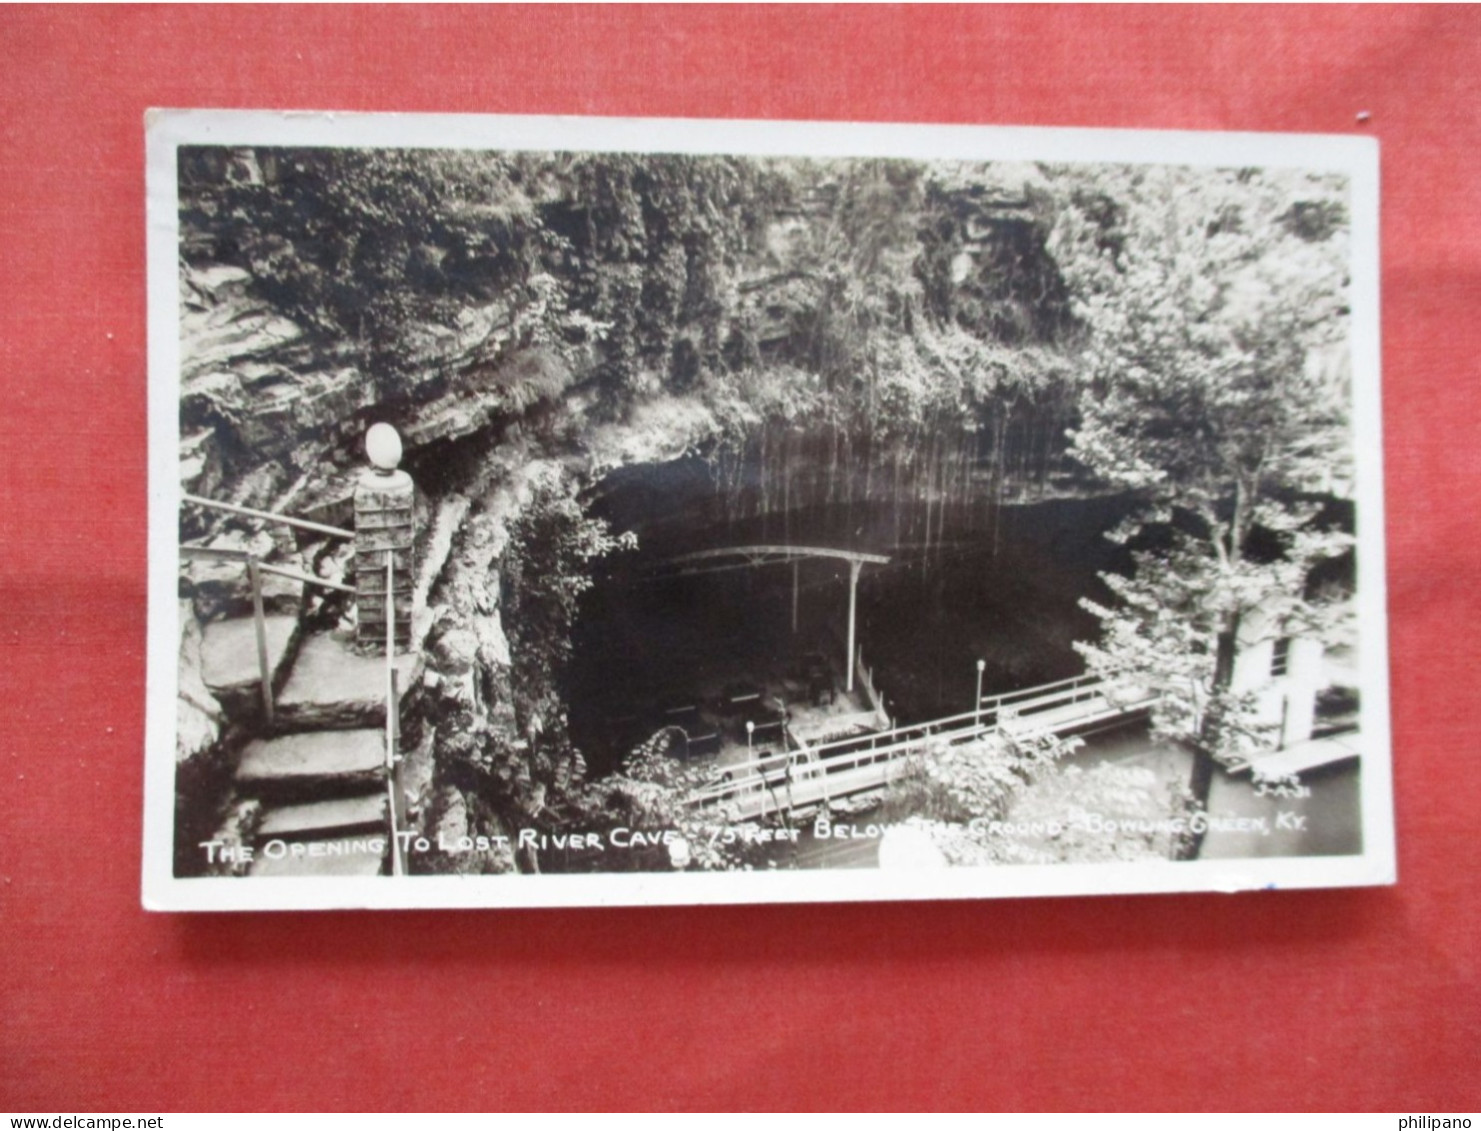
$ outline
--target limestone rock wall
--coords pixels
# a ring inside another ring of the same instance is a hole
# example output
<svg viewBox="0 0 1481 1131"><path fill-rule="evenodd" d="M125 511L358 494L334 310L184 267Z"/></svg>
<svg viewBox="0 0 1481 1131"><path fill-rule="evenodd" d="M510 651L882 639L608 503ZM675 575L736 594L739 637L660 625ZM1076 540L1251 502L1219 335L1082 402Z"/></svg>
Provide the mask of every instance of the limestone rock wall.
<svg viewBox="0 0 1481 1131"><path fill-rule="evenodd" d="M529 300L520 295L462 313L453 325L415 327L407 367L394 374L373 373L358 343L334 339L285 316L254 290L251 274L241 267L217 264L206 267L183 267L180 282L181 378L180 482L187 493L329 521L346 519L355 472L363 461L358 444L367 424L382 419L398 426L410 456L431 445L453 443L519 418L535 395L516 379L536 368L554 369L537 388L553 393L567 385L573 376L543 354L522 345L522 315ZM198 531L212 529L210 519L194 517Z"/></svg>

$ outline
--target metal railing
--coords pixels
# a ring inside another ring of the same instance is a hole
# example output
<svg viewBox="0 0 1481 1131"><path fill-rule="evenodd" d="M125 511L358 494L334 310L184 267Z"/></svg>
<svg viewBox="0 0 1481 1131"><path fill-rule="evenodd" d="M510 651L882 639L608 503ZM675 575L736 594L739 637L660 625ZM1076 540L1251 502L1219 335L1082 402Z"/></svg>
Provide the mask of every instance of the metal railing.
<svg viewBox="0 0 1481 1131"><path fill-rule="evenodd" d="M975 710L920 723L811 745L749 761L720 780L708 784L690 795L688 803L695 806L720 805L748 800L759 809L759 815L790 808L796 792L827 804L831 796L890 784L893 764L933 741L954 744L1013 728L1019 720L1042 721L1044 731L1072 730L1086 723L1137 712L1151 705L1155 697L1139 689L1109 684L1099 676L1085 675L981 698ZM1052 713L1071 705L1086 705L1090 712L1076 711L1062 717ZM778 789L784 790L790 802L782 806L777 796Z"/></svg>
<svg viewBox="0 0 1481 1131"><path fill-rule="evenodd" d="M267 573L328 589L355 594L355 587L263 561L249 550L181 545L181 553L187 556L223 558L242 561L247 567L251 596L264 718L268 729L275 724L275 707L261 576ZM399 777L399 688L396 667L394 597L392 589L394 556L388 551L386 563L386 653L387 664L385 740L385 762L390 855L393 877L406 874L398 829L400 824L397 804ZM184 493L183 501L200 507L262 520L337 538L355 538L355 531Z"/></svg>
<svg viewBox="0 0 1481 1131"><path fill-rule="evenodd" d="M1068 727L1082 730L1087 726L1141 712L1153 706L1159 697L1142 687L1087 674L1034 687L983 698L980 709L998 728L1022 737L1035 731L1057 732Z"/></svg>
<svg viewBox="0 0 1481 1131"><path fill-rule="evenodd" d="M263 710L267 725L271 727L276 719L271 668L266 632L266 621L261 579L263 573L283 577L333 590L354 593L354 587L266 562L250 551L225 548L182 545L181 552L184 556L225 558L244 562L248 571L257 649ZM355 532L281 514L185 494L182 501L208 509L254 518L335 537L353 538Z"/></svg>
<svg viewBox="0 0 1481 1131"><path fill-rule="evenodd" d="M404 863L400 841L397 832L399 825L397 799L401 792L398 788L399 768L399 700L398 675L395 665L395 613L393 583L394 553L387 550L386 561L386 659L387 683L386 716L386 773L388 816L390 835L390 856L393 876L404 875Z"/></svg>
<svg viewBox="0 0 1481 1131"><path fill-rule="evenodd" d="M964 741L990 729L975 722L973 711L922 723L833 740L751 760L740 767L741 775L705 786L691 795L689 803L699 805L720 803L759 789L771 790L797 782L819 779L871 765L880 764L888 777L887 765L933 737L948 741Z"/></svg>
<svg viewBox="0 0 1481 1131"><path fill-rule="evenodd" d="M1013 691L983 696L980 702L984 709L990 709L1028 699L1040 699L1051 693L1060 692L1077 695L1088 692L1092 694L1106 683L1103 677L1091 674L1083 674L1078 676L1067 678Z"/></svg>
<svg viewBox="0 0 1481 1131"><path fill-rule="evenodd" d="M214 510L260 519L336 537L354 538L354 531L284 515L276 512L266 511L209 499L187 493L182 495L183 501Z"/></svg>

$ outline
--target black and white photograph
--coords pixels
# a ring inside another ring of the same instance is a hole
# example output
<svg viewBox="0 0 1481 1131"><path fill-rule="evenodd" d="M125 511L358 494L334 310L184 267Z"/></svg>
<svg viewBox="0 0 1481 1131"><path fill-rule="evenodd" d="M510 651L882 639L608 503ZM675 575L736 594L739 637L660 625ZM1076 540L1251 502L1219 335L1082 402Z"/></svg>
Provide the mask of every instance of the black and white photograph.
<svg viewBox="0 0 1481 1131"><path fill-rule="evenodd" d="M553 905L907 899L1360 885L1393 882L1379 419L1376 145L1361 138L834 124L157 111L149 125L151 572L144 901L159 909Z"/></svg>

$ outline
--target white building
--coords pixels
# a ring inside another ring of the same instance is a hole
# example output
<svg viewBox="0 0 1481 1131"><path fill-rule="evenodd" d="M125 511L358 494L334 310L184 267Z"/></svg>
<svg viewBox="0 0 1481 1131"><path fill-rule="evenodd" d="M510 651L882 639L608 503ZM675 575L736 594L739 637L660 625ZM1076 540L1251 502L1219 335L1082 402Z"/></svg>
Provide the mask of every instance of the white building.
<svg viewBox="0 0 1481 1131"><path fill-rule="evenodd" d="M1316 700L1325 683L1324 644L1313 636L1293 634L1265 609L1258 608L1244 614L1240 624L1231 690L1237 694L1252 694L1256 697L1259 723L1275 727L1278 735L1276 749L1284 749L1311 740L1314 731Z"/></svg>

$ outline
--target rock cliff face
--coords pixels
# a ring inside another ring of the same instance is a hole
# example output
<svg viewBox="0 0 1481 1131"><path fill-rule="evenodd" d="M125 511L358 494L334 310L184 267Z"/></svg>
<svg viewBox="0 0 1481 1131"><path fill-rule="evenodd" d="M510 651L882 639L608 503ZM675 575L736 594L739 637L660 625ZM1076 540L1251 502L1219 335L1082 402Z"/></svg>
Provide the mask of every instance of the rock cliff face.
<svg viewBox="0 0 1481 1131"><path fill-rule="evenodd" d="M563 470L528 431L527 421L541 418L546 433L573 433L588 404L578 395L561 396L572 375L540 350L507 350L519 313L507 304L470 310L449 327L427 327L412 343L423 369L397 379L395 395L387 399L350 344L335 343L284 316L256 293L246 270L218 265L183 270L181 282L181 486L189 494L340 525L352 522L351 492L364 456L357 450L368 422L389 419L404 437L406 465L422 468L418 529L413 644L422 654L415 690L427 726L417 771L409 774L410 807L421 831L434 828L450 843L469 833L500 833L498 813L440 774L438 767L469 756L475 743L501 750L506 786L530 800L545 788L519 761L524 747L516 731L509 679L510 651L499 608L499 560L507 545L509 523L528 499L532 481ZM243 745L261 728L255 651L250 646L251 594L241 554L334 580L348 580L347 546L281 526L186 505L181 520L183 545L212 553L183 556L179 581L181 650L177 738L182 820L190 837L231 836L242 820L228 780ZM271 655L289 657L307 626L330 624L353 611L332 594L279 576L262 575ZM572 465L609 464L647 450L611 427L594 432L592 454L566 449ZM474 852L430 864L437 870L510 870L509 854ZM649 419L638 430L650 432L665 422Z"/></svg>
<svg viewBox="0 0 1481 1131"><path fill-rule="evenodd" d="M335 341L284 316L254 290L249 272L236 266L183 268L180 287L181 377L180 475L184 491L237 503L312 517L346 515L354 472L363 461L357 446L369 421L388 420L400 430L411 460L430 445L452 443L510 422L544 399L557 397L573 379L567 364L540 350L515 348L523 304L520 296L462 312L453 324L414 326L408 348L408 369L398 372L392 389L376 378L355 342Z"/></svg>
<svg viewBox="0 0 1481 1131"><path fill-rule="evenodd" d="M754 242L725 227L721 210L692 207L687 237L647 230L622 193L593 211L590 186L547 206L544 250L522 252L497 217L479 224L475 240L452 212L421 235L446 245L415 244L391 271L372 272L378 295L402 314L403 289L436 293L475 262L495 263L508 275L457 291L461 305L435 322L397 316L393 355L345 330L328 333L309 300L326 278L311 238L284 245L271 222L246 240L203 193L180 275L180 477L185 493L346 527L366 427L379 420L396 426L419 491L413 641L426 660L418 708L427 724L412 805L420 823L451 838L504 832L490 795L531 816L552 801L580 766L539 755L517 723L500 589L511 527L543 480L590 485L612 468L672 460L770 428L793 431L789 397L757 411L739 385L713 400L705 384L725 352L735 373L773 369L773 385L788 386L793 358L821 352L836 264L826 239L846 192L831 181L804 192L793 212L782 208ZM212 555L186 558L180 574L182 665L178 756L183 765L229 763L255 726L255 674L219 661L252 613L242 554L312 575L347 581L350 568L341 543L187 505L181 515L182 542ZM1041 295L1048 279L1025 187L1014 184L966 190L925 248L928 280L986 305L994 324L1021 339L1050 331L1019 324L1024 294ZM268 574L264 590L274 670L313 632L335 627L354 609L337 596ZM279 177L246 151L212 176L253 185ZM508 857L468 852L446 867L504 871ZM631 182L655 193L649 207L690 215L646 173ZM586 218L568 232L559 222L566 207ZM410 239L393 221L385 251ZM489 232L504 232L508 248L484 248ZM274 272L287 256L303 274ZM338 310L338 326L354 326L354 312ZM304 284L284 302L283 286Z"/></svg>
<svg viewBox="0 0 1481 1131"><path fill-rule="evenodd" d="M182 761L203 754L212 748L220 739L223 723L223 708L206 684L203 673L203 632L190 601L179 601L180 639L179 688L177 707L177 760Z"/></svg>
<svg viewBox="0 0 1481 1131"><path fill-rule="evenodd" d="M630 422L587 429L588 443L566 448L562 459L554 459L526 435L513 436L486 453L474 482L442 504L453 534L441 569L425 574L430 582L420 625L427 650L425 717L433 729L434 765L453 772L434 782L435 795L427 799L426 813L444 842L506 834L510 811L497 813L478 795L480 782L518 813L535 819L559 790L573 783L581 771L573 761L552 761L534 750L516 719L510 645L503 620L501 572L514 521L528 505L538 485L574 473L577 481L591 481L600 469L631 459L672 458L685 451L704 416L656 410L658 415L637 411ZM508 870L513 860L506 854L473 852L430 863L435 870ZM568 425L584 411L580 401L560 407L556 414Z"/></svg>
<svg viewBox="0 0 1481 1131"><path fill-rule="evenodd" d="M516 346L519 311L508 305L471 310L448 327L429 327L413 341L422 369L398 376L388 397L353 347L287 319L254 291L249 273L230 266L185 269L181 286L182 376L181 486L189 493L339 525L351 523L353 482L364 460L358 448L368 423L388 419L403 435L405 459L420 486L413 644L422 651L417 706L425 729L408 804L420 832L435 830L445 841L507 834L510 820L534 817L580 774L579 764L537 755L517 723L499 581L511 529L540 481L563 477L588 486L616 467L668 462L706 449L735 429L702 394L650 393L618 419L602 416L599 404L562 362L537 348ZM230 764L255 728L256 669L220 677L215 689L204 676L214 640L225 638L229 621L250 617L250 591L239 559L186 559L181 574L182 669L178 755L182 763ZM345 546L269 524L186 507L181 520L185 544L252 554L312 575L348 580ZM266 574L264 592L275 648L290 654L300 625L330 625L348 612L343 601L296 582ZM415 863L443 871L501 871L515 866L508 853L475 852ZM181 779L198 782L202 798L219 785L221 774L192 771ZM229 794L222 800L221 829L234 820Z"/></svg>

